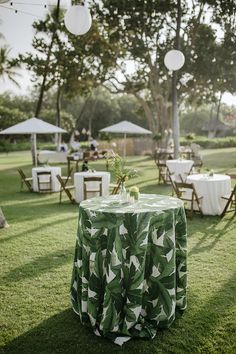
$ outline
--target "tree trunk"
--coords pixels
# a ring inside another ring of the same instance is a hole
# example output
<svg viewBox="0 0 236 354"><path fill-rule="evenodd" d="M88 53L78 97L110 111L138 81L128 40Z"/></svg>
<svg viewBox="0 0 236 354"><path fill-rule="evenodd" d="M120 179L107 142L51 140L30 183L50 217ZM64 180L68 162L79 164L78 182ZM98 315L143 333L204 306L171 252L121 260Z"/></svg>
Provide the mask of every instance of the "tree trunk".
<svg viewBox="0 0 236 354"><path fill-rule="evenodd" d="M58 87L56 99L56 125L59 127L61 127L61 88L59 84ZM57 133L56 136L57 151L60 151L61 137L61 133Z"/></svg>
<svg viewBox="0 0 236 354"><path fill-rule="evenodd" d="M88 128L90 132L91 136L90 134L90 137L93 136L92 131L92 123L94 116L98 100L97 97L96 90L94 90L95 95L91 96L91 98L94 98L91 113L89 116Z"/></svg>
<svg viewBox="0 0 236 354"><path fill-rule="evenodd" d="M55 40L56 34L56 28L54 32L53 31L52 37L48 50L45 66L43 76L42 84L41 84L39 96L35 112L35 117L38 117L40 113L42 107L43 99L46 83L46 81L49 69L49 65L51 56L52 48ZM60 3L60 0L57 0L56 16L55 18L57 22L59 18Z"/></svg>
<svg viewBox="0 0 236 354"><path fill-rule="evenodd" d="M138 93L134 93L134 95L138 101L139 101L142 106L146 117L148 122L149 130L150 130L154 133L156 133L157 132L154 123L153 115L151 110L148 104L143 98L138 95Z"/></svg>
<svg viewBox="0 0 236 354"><path fill-rule="evenodd" d="M77 119L76 120L75 129L78 129L79 125L79 122L83 115L86 110L91 98L91 95L90 95L83 104L83 106Z"/></svg>
<svg viewBox="0 0 236 354"><path fill-rule="evenodd" d="M178 158L179 154L179 139L180 135L179 120L178 113L177 94L177 90L176 86L177 82L177 72L175 71L173 72L172 81L172 125L173 129L174 149L174 158ZM178 0L177 7L177 25L176 30L175 45L175 49L179 50L180 46L180 35L181 17L182 13L181 4L181 0Z"/></svg>
<svg viewBox="0 0 236 354"><path fill-rule="evenodd" d="M212 104L210 112L210 116L208 130L208 138L212 138L212 134L211 129L210 130L212 124L213 118L213 116L214 104Z"/></svg>
<svg viewBox="0 0 236 354"><path fill-rule="evenodd" d="M216 119L214 133L214 137L216 137L217 133L217 125L219 122L220 109L221 105L222 93L221 91L217 107Z"/></svg>

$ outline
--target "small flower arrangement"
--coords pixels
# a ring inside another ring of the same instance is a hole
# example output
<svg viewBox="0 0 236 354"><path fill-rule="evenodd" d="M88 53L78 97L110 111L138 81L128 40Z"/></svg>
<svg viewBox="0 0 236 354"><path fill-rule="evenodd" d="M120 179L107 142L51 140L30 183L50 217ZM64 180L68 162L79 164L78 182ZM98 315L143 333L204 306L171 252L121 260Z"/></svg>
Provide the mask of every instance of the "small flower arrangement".
<svg viewBox="0 0 236 354"><path fill-rule="evenodd" d="M214 171L212 170L210 170L208 175L209 177L213 177L214 175Z"/></svg>
<svg viewBox="0 0 236 354"><path fill-rule="evenodd" d="M133 196L135 200L138 200L139 198L139 188L136 186L132 186L129 190L130 195L132 198Z"/></svg>
<svg viewBox="0 0 236 354"><path fill-rule="evenodd" d="M111 166L115 176L118 181L119 179L122 184L130 178L132 178L136 176L137 174L137 170L133 169L129 169L125 167L125 161L117 154L113 152L109 152L106 156L107 162L108 160L108 165L110 165Z"/></svg>

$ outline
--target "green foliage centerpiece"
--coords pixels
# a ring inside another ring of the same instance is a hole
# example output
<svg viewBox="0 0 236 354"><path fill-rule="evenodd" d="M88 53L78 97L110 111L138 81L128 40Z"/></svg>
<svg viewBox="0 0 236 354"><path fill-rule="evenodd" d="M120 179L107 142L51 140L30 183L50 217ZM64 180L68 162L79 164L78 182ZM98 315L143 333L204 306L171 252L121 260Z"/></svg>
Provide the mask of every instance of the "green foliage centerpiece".
<svg viewBox="0 0 236 354"><path fill-rule="evenodd" d="M128 168L125 165L125 160L118 154L113 152L109 152L106 156L108 164L111 168L114 174L117 181L117 182L121 184L120 192L122 200L123 199L127 199L127 195L125 187L125 182L130 178L134 178L137 174L137 170Z"/></svg>

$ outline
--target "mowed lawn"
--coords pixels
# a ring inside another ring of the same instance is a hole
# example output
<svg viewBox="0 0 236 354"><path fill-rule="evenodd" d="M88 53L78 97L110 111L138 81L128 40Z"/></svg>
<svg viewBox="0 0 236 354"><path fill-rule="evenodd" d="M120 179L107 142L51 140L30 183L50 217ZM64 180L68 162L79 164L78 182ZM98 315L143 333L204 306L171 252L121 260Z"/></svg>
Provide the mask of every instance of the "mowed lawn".
<svg viewBox="0 0 236 354"><path fill-rule="evenodd" d="M77 226L78 206L70 204L64 196L64 204L58 205L59 194L41 195L36 193L20 192L20 182L16 167L21 167L29 176L31 169L29 151L20 153L0 154L0 205L11 227L0 230L0 278L0 335L1 353L18 354L59 354L122 353L133 354L172 353L176 354L193 353L232 354L236 352L236 218L229 212L223 220L218 217L204 217L194 216L193 220L188 220L188 307L183 316L175 321L169 329L159 331L154 340L131 340L121 348L104 338L96 337L90 329L81 325L78 318L71 309L69 291ZM133 157L128 159L129 165L139 169L139 177L129 181L128 185L138 185L142 193L170 194L170 187L157 184L157 169L151 157ZM236 173L236 148L204 151L204 167L222 173ZM97 170L105 170L104 160L90 165Z"/></svg>

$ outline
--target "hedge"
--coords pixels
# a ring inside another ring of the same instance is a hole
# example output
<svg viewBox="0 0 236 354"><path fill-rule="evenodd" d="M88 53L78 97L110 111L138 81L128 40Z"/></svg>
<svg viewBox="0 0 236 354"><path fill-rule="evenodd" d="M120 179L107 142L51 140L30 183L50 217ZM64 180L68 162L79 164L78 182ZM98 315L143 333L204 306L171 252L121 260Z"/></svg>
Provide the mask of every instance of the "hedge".
<svg viewBox="0 0 236 354"><path fill-rule="evenodd" d="M202 136L198 136L194 137L193 135L192 139L188 139L185 137L181 137L180 140L180 144L185 146L190 144L193 143L199 144L202 148L214 149L219 148L236 147L236 137L213 138L209 138ZM30 143L29 141L25 141L20 143L11 143L9 140L5 139L0 140L0 152L8 152L17 151L30 150ZM56 150L56 148L54 144L41 143L39 141L38 146L38 148L46 150Z"/></svg>
<svg viewBox="0 0 236 354"><path fill-rule="evenodd" d="M23 151L30 150L31 148L31 146L30 141L25 141L21 142L13 143L6 139L2 139L2 141L0 137L0 152L5 152L5 153L17 151ZM56 150L56 148L54 144L52 144L38 143L37 145L39 149L50 150Z"/></svg>
<svg viewBox="0 0 236 354"><path fill-rule="evenodd" d="M180 138L180 144L183 145L190 145L191 143L195 143L200 145L202 148L206 148L211 149L219 148L236 147L236 137L232 137L214 138L209 138L202 136L197 136L190 140L185 137Z"/></svg>

